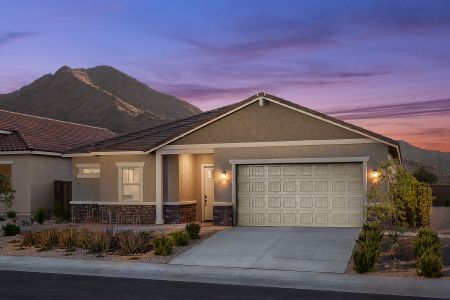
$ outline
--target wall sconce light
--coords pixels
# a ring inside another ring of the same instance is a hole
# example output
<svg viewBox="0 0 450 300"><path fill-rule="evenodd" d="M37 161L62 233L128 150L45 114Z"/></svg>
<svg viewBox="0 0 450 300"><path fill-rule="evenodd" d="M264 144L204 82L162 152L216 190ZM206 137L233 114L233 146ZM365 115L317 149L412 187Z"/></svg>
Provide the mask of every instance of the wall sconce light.
<svg viewBox="0 0 450 300"><path fill-rule="evenodd" d="M372 176L375 180L376 179L382 174L379 173L381 172L375 169L372 171Z"/></svg>
<svg viewBox="0 0 450 300"><path fill-rule="evenodd" d="M227 173L228 172L224 171L222 173L222 179L226 179L227 175Z"/></svg>

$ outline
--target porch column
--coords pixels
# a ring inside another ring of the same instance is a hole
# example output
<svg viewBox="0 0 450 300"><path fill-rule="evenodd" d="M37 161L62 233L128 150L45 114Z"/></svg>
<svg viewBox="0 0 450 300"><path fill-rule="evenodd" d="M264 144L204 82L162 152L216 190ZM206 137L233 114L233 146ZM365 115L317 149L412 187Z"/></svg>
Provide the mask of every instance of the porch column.
<svg viewBox="0 0 450 300"><path fill-rule="evenodd" d="M156 208L156 224L162 224L164 223L163 214L163 164L162 155L160 152L156 151L156 159L155 163L156 167L155 173L156 181L155 194Z"/></svg>

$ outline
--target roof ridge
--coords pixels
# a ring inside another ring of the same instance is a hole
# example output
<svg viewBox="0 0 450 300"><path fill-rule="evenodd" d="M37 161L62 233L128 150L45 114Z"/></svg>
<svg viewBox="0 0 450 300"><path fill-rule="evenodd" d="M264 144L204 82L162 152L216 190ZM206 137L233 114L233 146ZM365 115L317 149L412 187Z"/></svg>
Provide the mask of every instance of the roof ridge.
<svg viewBox="0 0 450 300"><path fill-rule="evenodd" d="M34 148L30 143L19 131L15 130L9 130L15 133L21 139L29 150L34 150Z"/></svg>
<svg viewBox="0 0 450 300"><path fill-rule="evenodd" d="M24 116L29 117L46 120L63 123L67 124L80 126L103 130L115 133L110 130L106 128L90 125L78 123L67 121L60 120L47 117L38 116L29 114L12 111L4 110L5 109L0 109L0 112L4 112L12 114L20 115Z"/></svg>

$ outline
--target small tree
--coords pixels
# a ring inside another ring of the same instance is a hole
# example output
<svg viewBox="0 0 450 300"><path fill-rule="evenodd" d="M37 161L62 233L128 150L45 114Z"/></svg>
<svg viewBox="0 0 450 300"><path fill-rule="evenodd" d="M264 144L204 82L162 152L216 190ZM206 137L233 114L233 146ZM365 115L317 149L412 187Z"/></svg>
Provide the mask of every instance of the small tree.
<svg viewBox="0 0 450 300"><path fill-rule="evenodd" d="M426 226L429 224L432 202L432 191L430 187L424 183L420 182L397 161L389 161L381 164L381 176L379 181L375 183L368 195L371 202L375 202L368 210L369 215L376 218L381 221L387 221L391 230L395 232L404 227L414 227Z"/></svg>
<svg viewBox="0 0 450 300"><path fill-rule="evenodd" d="M425 167L423 166L420 167L420 168L415 171L413 175L418 181L428 184L435 184L438 180L438 176L433 173Z"/></svg>
<svg viewBox="0 0 450 300"><path fill-rule="evenodd" d="M15 190L12 190L10 177L3 175L0 174L0 196L1 202L3 202L5 206L7 211L10 212L13 204L13 201L15 197Z"/></svg>

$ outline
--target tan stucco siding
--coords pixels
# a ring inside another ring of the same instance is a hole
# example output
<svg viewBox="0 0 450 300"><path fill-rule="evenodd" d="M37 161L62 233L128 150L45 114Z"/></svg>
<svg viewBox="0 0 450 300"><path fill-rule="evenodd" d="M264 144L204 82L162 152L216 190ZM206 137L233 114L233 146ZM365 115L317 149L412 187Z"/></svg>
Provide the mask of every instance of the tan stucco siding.
<svg viewBox="0 0 450 300"><path fill-rule="evenodd" d="M194 179L193 181L194 173L194 155L190 154L180 154L179 159L179 201L190 201L194 200Z"/></svg>
<svg viewBox="0 0 450 300"><path fill-rule="evenodd" d="M179 202L179 155L168 155L164 157L163 184L163 202Z"/></svg>
<svg viewBox="0 0 450 300"><path fill-rule="evenodd" d="M342 145L320 146L300 146L278 147L242 148L237 148L215 149L214 159L215 169L215 202L231 202L232 198L232 165L228 162L232 159L269 159L292 158L312 158L355 157L370 156L368 163L368 170L378 169L380 162L388 160L388 146L384 144L379 143L377 144L364 144ZM225 181L220 175L225 170L229 175ZM368 179L368 188L369 190L372 182Z"/></svg>
<svg viewBox="0 0 450 300"><path fill-rule="evenodd" d="M14 202L12 209L16 211L19 216L27 216L31 214L39 208L47 210L53 209L54 201L54 180L71 180L71 159L51 156L35 155L1 155L0 160L7 161L13 161L11 168L11 174L12 186L16 191ZM0 211L5 211L3 205L0 205Z"/></svg>
<svg viewBox="0 0 450 300"><path fill-rule="evenodd" d="M76 164L91 163L100 163L100 179L76 179L76 169L72 173L74 183L73 194L73 201L90 201L119 202L119 170L116 163L121 162L144 162L143 171L143 202L155 202L155 154L148 154L146 155L110 155L95 157L81 157L73 159L74 170ZM95 199L97 192L99 196Z"/></svg>
<svg viewBox="0 0 450 300"><path fill-rule="evenodd" d="M100 178L77 178L78 168L75 166L78 164L99 164L100 160L98 156L94 156L92 157L76 157L72 159L72 201L99 201L100 197Z"/></svg>
<svg viewBox="0 0 450 300"><path fill-rule="evenodd" d="M343 128L304 114L282 106L273 103L269 103L264 106L259 106L257 102L238 111L192 133L174 142L173 144L199 144L222 143L255 142L282 141L311 140L342 139L366 138L364 136Z"/></svg>

